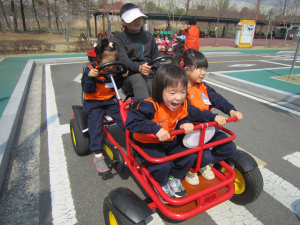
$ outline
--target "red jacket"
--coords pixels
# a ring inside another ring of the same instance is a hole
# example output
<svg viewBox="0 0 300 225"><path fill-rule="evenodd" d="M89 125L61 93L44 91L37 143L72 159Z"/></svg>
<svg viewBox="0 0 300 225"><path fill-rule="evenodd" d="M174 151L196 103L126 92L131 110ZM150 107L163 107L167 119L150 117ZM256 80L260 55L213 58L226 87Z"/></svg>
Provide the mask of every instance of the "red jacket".
<svg viewBox="0 0 300 225"><path fill-rule="evenodd" d="M184 50L186 50L190 48L192 48L198 51L199 51L199 41L200 31L195 25L191 25L190 27L183 30L182 29L182 34L185 35L186 35L186 37L184 45Z"/></svg>

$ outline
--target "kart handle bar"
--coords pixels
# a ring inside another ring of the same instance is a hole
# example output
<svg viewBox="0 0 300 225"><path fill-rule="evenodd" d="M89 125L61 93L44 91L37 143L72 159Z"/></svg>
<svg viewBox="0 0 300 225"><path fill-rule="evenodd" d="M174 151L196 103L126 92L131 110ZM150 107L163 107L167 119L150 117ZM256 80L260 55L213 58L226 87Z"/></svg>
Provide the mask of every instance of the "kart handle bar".
<svg viewBox="0 0 300 225"><path fill-rule="evenodd" d="M203 123L195 125L193 130L197 130L202 129L209 127L216 126L218 125L216 121L211 121L213 122ZM170 136L181 135L179 134L183 134L186 132L182 129L179 129L169 132ZM226 123L237 121L237 117L231 117L226 120ZM155 139L158 139L158 137L152 133L150 134L145 134L147 137Z"/></svg>

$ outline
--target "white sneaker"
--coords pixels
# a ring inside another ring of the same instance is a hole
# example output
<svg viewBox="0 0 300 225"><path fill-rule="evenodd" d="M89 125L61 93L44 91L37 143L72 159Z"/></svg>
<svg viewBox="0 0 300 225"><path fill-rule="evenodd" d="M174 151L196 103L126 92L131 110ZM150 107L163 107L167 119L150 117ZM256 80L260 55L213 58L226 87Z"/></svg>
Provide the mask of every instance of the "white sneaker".
<svg viewBox="0 0 300 225"><path fill-rule="evenodd" d="M206 166L199 169L201 170L199 170L202 176L207 179L209 180L213 180L215 177L215 176L212 170L211 171L211 166L209 165Z"/></svg>
<svg viewBox="0 0 300 225"><path fill-rule="evenodd" d="M190 133L185 135L183 139L183 143L185 147L192 148L198 147L199 145L200 136L201 130L196 130ZM208 142L214 135L215 133L215 127L208 127L205 132L204 144Z"/></svg>
<svg viewBox="0 0 300 225"><path fill-rule="evenodd" d="M191 173L190 171L186 174L185 179L189 184L194 185L198 185L200 183L199 178L197 174L198 173Z"/></svg>

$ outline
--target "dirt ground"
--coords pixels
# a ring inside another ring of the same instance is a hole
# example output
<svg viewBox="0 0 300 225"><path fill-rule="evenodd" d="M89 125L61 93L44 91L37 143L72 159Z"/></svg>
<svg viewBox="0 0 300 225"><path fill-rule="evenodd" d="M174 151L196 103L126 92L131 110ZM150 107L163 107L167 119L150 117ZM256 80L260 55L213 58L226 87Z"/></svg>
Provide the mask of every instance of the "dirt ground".
<svg viewBox="0 0 300 225"><path fill-rule="evenodd" d="M34 32L28 32L10 33L8 32L4 33L0 33L0 40L38 40L45 41L51 43L55 43L55 49L50 51L26 51L12 52L14 51L2 52L0 50L0 59L4 57L20 56L37 55L50 55L61 54L84 53L86 52L75 51L76 45L73 43L78 41L78 37L69 36L69 40L71 44L71 49L69 52L67 49L66 41L63 35L59 34L52 34L45 32L37 32L32 31ZM91 38L91 42L92 41L98 40L95 38Z"/></svg>

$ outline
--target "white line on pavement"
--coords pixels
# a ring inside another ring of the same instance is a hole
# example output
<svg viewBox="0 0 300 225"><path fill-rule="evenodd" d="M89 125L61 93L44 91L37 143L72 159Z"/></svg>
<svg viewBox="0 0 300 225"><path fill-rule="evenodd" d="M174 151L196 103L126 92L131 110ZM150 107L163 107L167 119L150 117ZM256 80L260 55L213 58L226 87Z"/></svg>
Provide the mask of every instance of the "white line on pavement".
<svg viewBox="0 0 300 225"><path fill-rule="evenodd" d="M55 99L55 95L52 81L50 65L48 63L45 67L46 96L46 110L47 120L48 142L49 168L50 187L51 197L53 225L68 224L73 224L77 223L75 207L74 206L67 169L67 166L61 134L62 133L58 132L60 127L58 119L57 109Z"/></svg>
<svg viewBox="0 0 300 225"><path fill-rule="evenodd" d="M65 134L70 133L70 124L62 124L64 125L59 125L59 132L61 135Z"/></svg>
<svg viewBox="0 0 300 225"><path fill-rule="evenodd" d="M289 67L292 65L285 64L274 62L262 60L259 61L269 63L285 66Z"/></svg>
<svg viewBox="0 0 300 225"><path fill-rule="evenodd" d="M246 225L256 225L263 224L255 217L243 206L236 205L229 201L226 201L206 211L216 223L216 224L221 225L241 224Z"/></svg>
<svg viewBox="0 0 300 225"><path fill-rule="evenodd" d="M291 163L295 166L299 168L300 168L300 152L297 152L293 153L282 158L285 160L286 160Z"/></svg>
<svg viewBox="0 0 300 225"><path fill-rule="evenodd" d="M205 82L209 84L211 84L221 88L235 93L249 98L263 103L280 109L297 115L300 115L300 112L295 110L290 109L286 107L279 105L275 103L270 102L266 100L262 99L259 98L242 92L232 89L216 83L206 80Z"/></svg>
<svg viewBox="0 0 300 225"><path fill-rule="evenodd" d="M266 192L286 207L299 217L300 217L300 191L299 189L272 172L266 168L262 166L258 166L262 174L264 182L264 191Z"/></svg>

